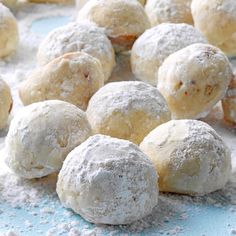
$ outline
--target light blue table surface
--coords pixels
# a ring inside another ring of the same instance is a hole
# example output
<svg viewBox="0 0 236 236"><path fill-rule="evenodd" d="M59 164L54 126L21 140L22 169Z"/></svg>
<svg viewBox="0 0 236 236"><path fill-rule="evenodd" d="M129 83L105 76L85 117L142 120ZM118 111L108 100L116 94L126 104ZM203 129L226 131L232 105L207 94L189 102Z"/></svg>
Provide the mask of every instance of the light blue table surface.
<svg viewBox="0 0 236 236"><path fill-rule="evenodd" d="M176 232L171 230L176 227L181 230L175 235L198 236L218 236L231 235L233 234L232 229L236 229L236 203L235 199L230 199L228 195L223 191L220 192L210 196L201 199L201 201L197 201L193 198L189 197L185 197L188 201L181 201L181 197L170 195L171 196L163 195L160 200L159 204L153 214L157 216L153 225L141 232L131 232L128 227L117 227L117 231L112 235L121 235L125 234L130 235L138 235L142 236L147 235L172 235ZM36 207L16 208L11 207L8 203L0 202L0 234L9 230L13 230L20 233L18 235L30 236L45 235L46 232L54 226L52 222L61 223L67 223L75 220L80 222L79 227L82 229L92 229L95 227L84 220L78 215L72 214L68 214L69 211L62 207L57 198L56 194L52 195L45 196L44 201L40 201ZM65 16L35 20L31 28L33 32L45 35L54 28L65 24L69 21L69 17ZM41 209L46 207L48 207L55 212L41 215ZM103 235L109 235L110 232L109 227L107 229L103 229ZM24 223L28 220L32 225L32 227L26 227ZM236 186L230 186L234 193L236 193ZM209 203L209 198L214 200L214 204ZM39 224L40 220L45 222L43 224ZM170 203L168 200L169 196L172 200ZM177 203L172 206L172 202ZM182 217L186 214L186 219ZM35 214L31 215L33 211ZM56 233L52 235L58 235Z"/></svg>

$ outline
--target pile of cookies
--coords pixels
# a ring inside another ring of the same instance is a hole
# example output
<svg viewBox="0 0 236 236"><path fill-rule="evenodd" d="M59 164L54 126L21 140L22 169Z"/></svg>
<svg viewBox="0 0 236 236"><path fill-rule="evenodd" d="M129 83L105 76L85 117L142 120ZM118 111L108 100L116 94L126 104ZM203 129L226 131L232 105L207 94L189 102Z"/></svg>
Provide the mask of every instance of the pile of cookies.
<svg viewBox="0 0 236 236"><path fill-rule="evenodd" d="M157 204L159 191L193 195L204 195L224 187L231 174L231 156L228 148L220 136L207 124L196 119L205 117L218 102L222 100L226 120L236 124L236 104L234 89L236 85L230 63L226 55L235 55L236 49L234 38L236 31L236 2L232 0L205 0L199 1L181 0L150 0L146 2L134 0L92 0L76 2L79 9L77 21L53 30L40 44L37 55L38 66L20 86L19 94L24 106L12 119L6 139L6 164L19 176L26 179L40 178L58 171L57 192L62 204L72 209L90 222L108 224L128 224L149 214ZM0 56L5 57L17 49L18 34L16 20L6 7L0 4L0 21L5 22L12 29L4 33L0 23ZM116 54L129 54L132 71L139 81L108 82L116 63ZM0 80L0 129L5 126L12 104L10 90L6 83ZM6 37L1 44L2 35Z"/></svg>

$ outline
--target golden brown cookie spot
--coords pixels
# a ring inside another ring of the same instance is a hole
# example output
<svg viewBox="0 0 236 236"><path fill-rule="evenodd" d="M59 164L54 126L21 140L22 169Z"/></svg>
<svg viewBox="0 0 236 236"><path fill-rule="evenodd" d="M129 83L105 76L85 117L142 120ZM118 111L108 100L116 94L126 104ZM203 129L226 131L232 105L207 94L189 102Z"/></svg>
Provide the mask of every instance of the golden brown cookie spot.
<svg viewBox="0 0 236 236"><path fill-rule="evenodd" d="M213 91L213 87L211 85L207 85L205 88L204 94L208 96L210 96L211 95Z"/></svg>

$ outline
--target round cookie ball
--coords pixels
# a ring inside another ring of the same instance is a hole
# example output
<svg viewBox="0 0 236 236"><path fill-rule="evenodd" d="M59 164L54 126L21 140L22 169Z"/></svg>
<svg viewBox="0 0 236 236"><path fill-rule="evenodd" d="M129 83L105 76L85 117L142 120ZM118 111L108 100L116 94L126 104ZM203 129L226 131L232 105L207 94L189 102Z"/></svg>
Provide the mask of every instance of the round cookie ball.
<svg viewBox="0 0 236 236"><path fill-rule="evenodd" d="M2 129L6 126L9 114L11 110L12 106L13 103L10 89L8 85L0 78L0 129Z"/></svg>
<svg viewBox="0 0 236 236"><path fill-rule="evenodd" d="M191 0L148 0L146 6L145 5L145 10L148 16L152 26L155 26L159 24L168 22L171 23L182 23L193 24L193 22L190 5L191 5Z"/></svg>
<svg viewBox="0 0 236 236"><path fill-rule="evenodd" d="M170 113L166 102L157 89L145 83L137 81L125 81L123 82L113 82L106 85L96 92L89 102L87 110L87 116L94 132L94 133L98 133L129 140L135 143L139 144L148 133L157 126L170 120Z"/></svg>
<svg viewBox="0 0 236 236"><path fill-rule="evenodd" d="M227 58L221 50L213 46L205 44L193 44L172 54L167 58L159 69L157 88L163 95L167 102L172 114L172 119L194 118L195 119L202 118L206 116L217 102L223 98L230 82L233 77L233 73L229 62Z"/></svg>
<svg viewBox="0 0 236 236"><path fill-rule="evenodd" d="M230 39L232 35L236 32L236 0L222 0L218 1L214 0L193 0L191 7L195 27L199 29L204 35L208 39L209 43L217 46L222 44L226 41Z"/></svg>
<svg viewBox="0 0 236 236"><path fill-rule="evenodd" d="M135 0L90 0L79 12L78 17L78 21L83 20L88 20L96 23L99 27L105 28L107 36L111 41L116 52L125 51L130 50L134 42L144 31L150 27L150 23L148 18L142 5Z"/></svg>
<svg viewBox="0 0 236 236"><path fill-rule="evenodd" d="M157 205L158 197L157 175L154 166L145 154L141 152L139 148L134 144L128 141L101 135L95 135L90 138L72 151L67 157L59 174L56 191L62 203L65 207L70 208L88 221L94 223L111 224L115 225L124 224L128 224L138 220L151 213L152 209Z"/></svg>
<svg viewBox="0 0 236 236"><path fill-rule="evenodd" d="M131 53L131 63L132 71L137 78L141 80L154 86L156 86L157 81L158 77L158 72L159 68L163 62L168 56L177 51L185 47L195 43L206 43L206 41L199 31L192 26L187 24L180 24L164 23L159 25L148 30L137 39L133 46Z"/></svg>
<svg viewBox="0 0 236 236"><path fill-rule="evenodd" d="M76 52L74 53L69 53L53 60L44 66L32 72L27 80L22 83L19 92L20 97L24 105L28 105L32 103L47 100L57 99L69 102L77 106L83 110L86 110L89 99L98 89L104 85L104 76L100 62L95 58L83 52Z"/></svg>
<svg viewBox="0 0 236 236"><path fill-rule="evenodd" d="M141 150L148 155L156 168L159 175L159 185L160 191L186 194L193 195L203 195L223 188L231 175L231 159L230 152L223 140L209 125L203 122L195 120L172 120L154 129L144 140L140 145Z"/></svg>
<svg viewBox="0 0 236 236"><path fill-rule="evenodd" d="M110 76L114 66L115 66L115 57L113 48L109 40L106 36L103 29L99 28L93 24L88 22L80 22L78 23L72 23L62 27L57 28L50 33L48 35L41 43L38 50L37 58L40 65L44 65L56 58L70 52L84 52L100 60L103 70L105 81L107 81Z"/></svg>
<svg viewBox="0 0 236 236"><path fill-rule="evenodd" d="M227 92L225 96L222 100L222 106L224 114L224 119L228 122L234 125L236 124L236 79L234 78L231 82L228 88Z"/></svg>
<svg viewBox="0 0 236 236"><path fill-rule="evenodd" d="M83 111L71 104L66 102L55 100L48 101L42 102L32 104L23 108L16 114L11 123L6 139L6 163L17 175L27 179L43 177L51 173L59 171L64 160L70 151L87 139L91 134L91 128Z"/></svg>
<svg viewBox="0 0 236 236"><path fill-rule="evenodd" d="M18 29L17 22L15 18L8 8L6 7L1 3L0 4L0 58L2 58L8 56L14 52L15 51L16 51L18 44Z"/></svg>

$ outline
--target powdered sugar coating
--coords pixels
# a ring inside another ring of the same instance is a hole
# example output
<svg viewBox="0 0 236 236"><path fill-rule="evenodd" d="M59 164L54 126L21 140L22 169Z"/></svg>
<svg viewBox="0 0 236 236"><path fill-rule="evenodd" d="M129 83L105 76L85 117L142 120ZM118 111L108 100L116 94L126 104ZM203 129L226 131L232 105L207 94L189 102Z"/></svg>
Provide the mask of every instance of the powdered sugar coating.
<svg viewBox="0 0 236 236"><path fill-rule="evenodd" d="M21 84L19 92L21 100L23 101L24 105L28 105L32 103L46 100L57 99L71 103L77 106L82 110L86 110L89 99L98 89L104 85L104 74L99 60L83 52L75 52L73 53L67 53L60 57L55 59L44 66L35 70L29 75L28 79Z"/></svg>
<svg viewBox="0 0 236 236"><path fill-rule="evenodd" d="M231 80L234 76L229 62L227 58L221 50L211 45L205 44L193 44L170 55L163 63L159 70L157 88L165 98L171 111L173 119L179 119L188 118L193 119L201 118L207 115L216 103L221 100L224 96Z"/></svg>
<svg viewBox="0 0 236 236"><path fill-rule="evenodd" d="M12 99L11 92L9 87L6 83L6 82L1 79L1 76L0 78L0 129L4 128L6 126L9 114L11 110L13 102Z"/></svg>
<svg viewBox="0 0 236 236"><path fill-rule="evenodd" d="M8 8L6 7L1 3L0 4L0 58L5 57L13 53L17 48L18 44L18 40L19 36L18 33L18 29L17 22L15 18Z"/></svg>
<svg viewBox="0 0 236 236"><path fill-rule="evenodd" d="M231 39L232 35L236 32L236 4L235 0L222 0L218 1L214 0L204 0L200 1L196 0L193 0L191 6L192 13L194 21L195 27L199 29L208 40L211 44L221 47L219 46L223 44L227 41ZM234 49L235 50L236 46Z"/></svg>
<svg viewBox="0 0 236 236"><path fill-rule="evenodd" d="M89 1L91 0L76 0L76 6L79 10L80 9ZM146 0L137 0L143 5L145 5Z"/></svg>
<svg viewBox="0 0 236 236"><path fill-rule="evenodd" d="M127 139L135 143L140 143L145 136L154 128L170 119L170 113L166 102L157 89L145 83L137 81L125 81L123 82L114 82L106 85L96 92L89 102L87 110L87 116L94 132L108 135L119 138Z"/></svg>
<svg viewBox="0 0 236 236"><path fill-rule="evenodd" d="M136 0L90 0L79 12L78 17L78 21L83 20L88 20L95 23L100 27L104 28L107 35L111 41L116 51L125 51L131 49L134 42L144 31L150 27L150 23L144 9L140 3Z"/></svg>
<svg viewBox="0 0 236 236"><path fill-rule="evenodd" d="M96 58L101 62L105 78L107 81L115 65L115 60L114 51L110 42L104 33L103 29L99 28L93 24L85 21L77 23L71 23L65 26L57 28L50 33L48 35L41 43L38 50L37 58L40 65L44 65L56 58L66 53L70 52L74 52L78 51L87 53L92 56Z"/></svg>
<svg viewBox="0 0 236 236"><path fill-rule="evenodd" d="M26 178L38 178L60 170L62 163L69 152L78 145L88 138L91 134L91 128L86 118L85 113L75 106L66 102L55 100L51 100L49 101L41 102L32 104L21 109L12 120L5 143L6 147L6 163L17 175Z"/></svg>
<svg viewBox="0 0 236 236"><path fill-rule="evenodd" d="M131 62L132 70L136 77L143 81L151 84L155 86L157 82L158 76L158 72L159 68L163 62L168 56L177 51L185 47L195 43L206 43L206 41L199 31L192 26L187 24L182 24L164 23L159 25L148 30L142 35L137 39L133 46L131 54Z"/></svg>
<svg viewBox="0 0 236 236"><path fill-rule="evenodd" d="M128 224L149 214L157 203L158 198L157 175L154 167L146 155L141 152L137 146L130 142L101 135L95 135L90 138L72 151L67 157L59 174L57 185L57 192L62 204L66 207L71 208L87 220L94 223L113 224Z"/></svg>
<svg viewBox="0 0 236 236"><path fill-rule="evenodd" d="M219 135L207 124L203 122L195 120L172 120L154 129L143 141L140 146L142 151L148 155L154 164L159 174L159 186L161 191L181 193L193 195L203 195L215 191L224 187L231 174L231 162L230 151Z"/></svg>
<svg viewBox="0 0 236 236"><path fill-rule="evenodd" d="M182 23L193 24L193 20L192 18L190 6L191 4L191 0L148 0L146 6L145 5L145 10L149 18L152 25L153 26L163 23L167 22L174 23Z"/></svg>

